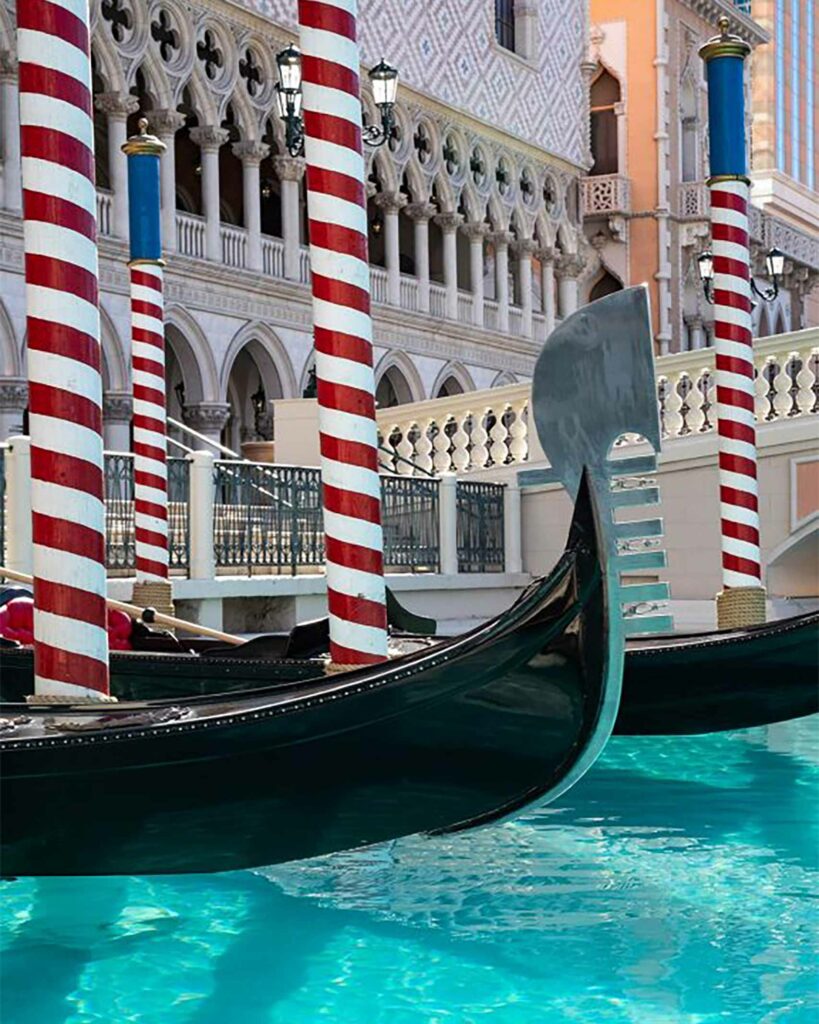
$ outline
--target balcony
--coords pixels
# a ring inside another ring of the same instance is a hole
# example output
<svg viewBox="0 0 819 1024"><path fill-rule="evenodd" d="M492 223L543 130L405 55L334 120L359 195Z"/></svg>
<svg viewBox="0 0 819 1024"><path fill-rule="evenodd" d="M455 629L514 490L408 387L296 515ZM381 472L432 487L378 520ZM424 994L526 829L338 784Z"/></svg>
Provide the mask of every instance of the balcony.
<svg viewBox="0 0 819 1024"><path fill-rule="evenodd" d="M623 175L611 174L586 177L580 180L582 213L584 217L596 217L630 213L631 208L630 179Z"/></svg>
<svg viewBox="0 0 819 1024"><path fill-rule="evenodd" d="M708 187L704 181L681 182L678 187L678 215L681 219L692 220L707 220L710 215L710 207Z"/></svg>

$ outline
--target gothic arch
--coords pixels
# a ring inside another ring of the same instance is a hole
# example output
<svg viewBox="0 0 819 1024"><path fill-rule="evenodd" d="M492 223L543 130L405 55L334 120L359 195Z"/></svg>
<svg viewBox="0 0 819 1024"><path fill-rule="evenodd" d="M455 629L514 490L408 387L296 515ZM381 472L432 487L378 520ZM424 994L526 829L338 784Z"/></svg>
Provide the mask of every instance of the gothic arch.
<svg viewBox="0 0 819 1024"><path fill-rule="evenodd" d="M291 360L284 346L274 332L265 324L254 322L244 326L236 333L230 343L222 365L219 388L220 395L226 395L231 372L236 359L241 351L247 347L259 370L268 399L298 397L297 384Z"/></svg>
<svg viewBox="0 0 819 1024"><path fill-rule="evenodd" d="M501 371L495 377L490 386L492 388L496 388L514 385L518 383L517 379L514 374L508 371Z"/></svg>
<svg viewBox="0 0 819 1024"><path fill-rule="evenodd" d="M91 49L99 75L103 79L107 91L126 94L127 86L121 65L112 41L107 33L103 32L93 33Z"/></svg>
<svg viewBox="0 0 819 1024"><path fill-rule="evenodd" d="M166 310L165 321L165 329L166 339L179 363L185 388L187 404L202 402L219 402L220 398L219 378L208 341L199 325L187 310L179 306L173 306Z"/></svg>
<svg viewBox="0 0 819 1024"><path fill-rule="evenodd" d="M403 385L395 389L401 404L423 400L424 395L423 384L416 368L410 359L403 353L399 351L390 351L385 354L379 362L375 369L376 390L384 377L394 370L394 385Z"/></svg>
<svg viewBox="0 0 819 1024"><path fill-rule="evenodd" d="M100 303L100 338L103 366L103 383L106 390L117 392L125 392L130 391L130 371L127 365L122 345L118 334L113 322L104 307Z"/></svg>
<svg viewBox="0 0 819 1024"><path fill-rule="evenodd" d="M24 373L23 360L16 341L16 335L11 320L3 303L0 300L0 376L7 377L21 377Z"/></svg>
<svg viewBox="0 0 819 1024"><path fill-rule="evenodd" d="M475 390L475 385L469 373L461 363L455 362L450 362L439 373L430 392L430 398L438 398L439 392L450 379L454 380L459 386L461 393L467 393Z"/></svg>

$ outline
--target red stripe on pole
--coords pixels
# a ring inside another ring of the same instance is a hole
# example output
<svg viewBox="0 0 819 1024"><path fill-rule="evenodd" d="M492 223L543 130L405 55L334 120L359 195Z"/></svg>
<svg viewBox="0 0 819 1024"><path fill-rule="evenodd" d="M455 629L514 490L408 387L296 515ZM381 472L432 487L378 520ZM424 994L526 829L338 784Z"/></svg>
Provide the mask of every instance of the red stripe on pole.
<svg viewBox="0 0 819 1024"><path fill-rule="evenodd" d="M754 396L748 392L722 385L717 385L717 401L727 406L732 406L744 409L746 411L753 413L755 408Z"/></svg>
<svg viewBox="0 0 819 1024"><path fill-rule="evenodd" d="M317 326L314 329L314 338L316 350L325 354L332 355L366 365L372 366L372 347L369 341L356 336Z"/></svg>
<svg viewBox="0 0 819 1024"><path fill-rule="evenodd" d="M375 404L374 397L367 392L357 388L324 380L318 380L317 397L323 406L356 415L374 417L375 413Z"/></svg>
<svg viewBox="0 0 819 1024"><path fill-rule="evenodd" d="M143 554L136 556L136 567L138 572L148 574L154 577L160 577L164 579L168 577L168 563L158 561L149 558ZM167 538L163 538L163 548L167 542Z"/></svg>
<svg viewBox="0 0 819 1024"><path fill-rule="evenodd" d="M95 658L59 649L40 641L35 646L35 673L40 678L71 684L84 689L91 689L104 694L108 694L108 667L106 662L100 661ZM35 584L35 602L37 601Z"/></svg>
<svg viewBox="0 0 819 1024"><path fill-rule="evenodd" d="M345 174L328 169L312 165L307 168L307 191L331 195L338 199L365 207L366 200L364 187L362 183Z"/></svg>
<svg viewBox="0 0 819 1024"><path fill-rule="evenodd" d="M715 239L747 247L749 243L748 231L731 224L715 223L712 226L712 238Z"/></svg>
<svg viewBox="0 0 819 1024"><path fill-rule="evenodd" d="M332 601L328 601L328 610L334 615L345 620L361 625L385 629L387 625L386 609L384 604L359 597L354 597L333 590Z"/></svg>
<svg viewBox="0 0 819 1024"><path fill-rule="evenodd" d="M370 314L370 297L368 291L343 281L319 275L313 272L312 277L314 297L341 306L353 309L366 314Z"/></svg>
<svg viewBox="0 0 819 1024"><path fill-rule="evenodd" d="M23 158L41 159L67 168L86 178L93 184L95 175L94 153L81 141L57 130L36 125L24 125L21 129L21 154Z"/></svg>
<svg viewBox="0 0 819 1024"><path fill-rule="evenodd" d="M718 433L722 436L745 442L751 445L755 445L755 431L753 427L747 424L737 422L730 420L724 419L718 422Z"/></svg>
<svg viewBox="0 0 819 1024"><path fill-rule="evenodd" d="M23 91L53 97L76 107L91 117L92 113L91 94L86 86L73 77L51 68L25 62L19 62L19 88Z"/></svg>
<svg viewBox="0 0 819 1024"><path fill-rule="evenodd" d="M733 356L721 354L717 354L715 362L716 369L748 377L752 382L754 378L754 368L750 351L748 360Z"/></svg>
<svg viewBox="0 0 819 1024"><path fill-rule="evenodd" d="M89 33L87 24L62 6L42 0L20 0L17 11L17 24L19 29L27 29L58 37L63 41L69 43L88 54L89 50Z"/></svg>
<svg viewBox="0 0 819 1024"><path fill-rule="evenodd" d="M749 297L738 293L721 288L714 288L713 299L714 306L722 306L736 308L750 314L751 310L751 301Z"/></svg>
<svg viewBox="0 0 819 1024"><path fill-rule="evenodd" d="M160 348L164 351L164 335L158 332L152 331L142 327L136 327L132 329L132 340L151 345Z"/></svg>
<svg viewBox="0 0 819 1024"><path fill-rule="evenodd" d="M141 526L142 539L144 543L153 545L164 549L167 542L167 538L165 534L142 527Z"/></svg>
<svg viewBox="0 0 819 1024"><path fill-rule="evenodd" d="M747 264L733 258L723 255L719 255L715 252L713 256L713 261L714 273L738 278L747 281L749 278L749 268Z"/></svg>
<svg viewBox="0 0 819 1024"><path fill-rule="evenodd" d="M302 57L302 77L304 82L336 89L358 98L360 94L360 80L357 74L344 66L322 58L308 57Z"/></svg>
<svg viewBox="0 0 819 1024"><path fill-rule="evenodd" d="M308 27L325 30L343 36L352 41L357 41L356 20L354 15L332 4L324 3L319 0L299 0L298 11L300 24Z"/></svg>
<svg viewBox="0 0 819 1024"><path fill-rule="evenodd" d="M367 238L359 231L338 225L317 221L311 219L309 223L309 235L311 244L332 251L355 257L366 264L368 260Z"/></svg>
<svg viewBox="0 0 819 1024"><path fill-rule="evenodd" d="M147 516L160 520L167 521L168 515L167 506L143 499L135 500L135 510Z"/></svg>
<svg viewBox="0 0 819 1024"><path fill-rule="evenodd" d="M343 117L321 113L305 111L304 119L305 129L314 138L357 151L360 146L361 128L359 124L355 124Z"/></svg>
<svg viewBox="0 0 819 1024"><path fill-rule="evenodd" d="M732 323L726 322L716 317L714 327L715 335L719 332L719 336L722 340L735 342L750 345L752 344L752 332L749 328Z"/></svg>
<svg viewBox="0 0 819 1024"><path fill-rule="evenodd" d="M754 527L728 519L722 517L721 522L723 534L748 543L759 545L760 541L759 531Z"/></svg>
<svg viewBox="0 0 819 1024"><path fill-rule="evenodd" d="M42 448L32 443L31 452L31 466L33 479L65 486L92 496L102 502L104 498L103 478L100 467L82 458Z"/></svg>
<svg viewBox="0 0 819 1024"><path fill-rule="evenodd" d="M756 479L756 463L751 459L736 455L732 453L723 451L719 453L719 467L727 471L748 477L752 479Z"/></svg>
<svg viewBox="0 0 819 1024"><path fill-rule="evenodd" d="M380 503L378 499L371 496L361 494L355 491L343 490L324 483L323 488L323 502L326 509L335 513L361 519L376 524L380 524Z"/></svg>
<svg viewBox="0 0 819 1024"><path fill-rule="evenodd" d="M320 436L320 450L322 456L335 461L369 469L374 472L378 472L378 456L376 448L368 444L341 439L322 432Z"/></svg>
<svg viewBox="0 0 819 1024"><path fill-rule="evenodd" d="M93 241L96 241L96 219L88 210L60 197L24 189L23 196L24 217L28 221L34 221L54 224L77 233Z"/></svg>
<svg viewBox="0 0 819 1024"><path fill-rule="evenodd" d="M147 459L158 461L165 461L166 457L166 453L164 448L150 445L142 442L135 442L134 447L134 451L142 455Z"/></svg>
<svg viewBox="0 0 819 1024"><path fill-rule="evenodd" d="M758 498L754 493L740 490L726 485L720 485L720 500L725 504L744 508L754 512L758 511Z"/></svg>
<svg viewBox="0 0 819 1024"><path fill-rule="evenodd" d="M337 643L331 639L330 646L330 654L332 662L339 665L352 665L362 668L372 665L383 663L385 657L370 652L360 651Z"/></svg>
<svg viewBox="0 0 819 1024"><path fill-rule="evenodd" d="M326 541L326 556L328 560L342 566L378 575L383 574L383 563L382 552L327 536Z"/></svg>
<svg viewBox="0 0 819 1024"><path fill-rule="evenodd" d="M747 213L747 203L745 199L731 191L721 189L714 185L710 191L710 200L712 209L729 209L743 213Z"/></svg>
<svg viewBox="0 0 819 1024"><path fill-rule="evenodd" d="M131 267L130 271L132 283L144 287L150 288L158 292L161 297L163 288L162 278L154 274L140 270L138 265ZM164 311L160 309L160 318Z"/></svg>
<svg viewBox="0 0 819 1024"><path fill-rule="evenodd" d="M143 414L135 413L132 420L134 428L139 428L145 431L161 434L163 433L164 421L147 416Z"/></svg>
<svg viewBox="0 0 819 1024"><path fill-rule="evenodd" d="M34 511L32 515L32 525L37 537L37 544L64 551L97 561L103 561L105 557L105 538L103 534L92 528L54 516Z"/></svg>
<svg viewBox="0 0 819 1024"><path fill-rule="evenodd" d="M136 299L131 299L131 309L132 313L145 315L161 322L163 319L164 311L161 305L153 304L144 300Z"/></svg>
<svg viewBox="0 0 819 1024"><path fill-rule="evenodd" d="M741 573L759 579L761 574L761 567L759 562L746 558L734 555L727 552L723 552L722 562L724 568L734 572Z"/></svg>
<svg viewBox="0 0 819 1024"><path fill-rule="evenodd" d="M99 345L91 335L66 325L51 322L30 316L27 319L27 342L29 350L48 352L74 360L99 371L101 366L101 357Z"/></svg>
<svg viewBox="0 0 819 1024"><path fill-rule="evenodd" d="M33 381L29 387L29 408L31 413L59 418L80 425L97 432L102 431L102 411L97 403L78 394Z"/></svg>
<svg viewBox="0 0 819 1024"><path fill-rule="evenodd" d="M39 610L81 621L91 625L97 625L102 617L103 621L106 616L106 602L104 596L93 594L89 595L85 590L75 587L42 579L36 583L38 606Z"/></svg>
<svg viewBox="0 0 819 1024"><path fill-rule="evenodd" d="M163 363L155 360L144 357L134 356L132 359L132 366L134 370L139 370L150 374L159 378L164 378L165 371Z"/></svg>
<svg viewBox="0 0 819 1024"><path fill-rule="evenodd" d="M26 253L25 259L26 281L29 284L61 291L71 294L93 305L97 304L98 285L96 275L73 263L34 253Z"/></svg>
<svg viewBox="0 0 819 1024"><path fill-rule="evenodd" d="M134 476L134 482L156 490L167 491L167 482L165 477L161 475L140 470L136 470Z"/></svg>
<svg viewBox="0 0 819 1024"><path fill-rule="evenodd" d="M142 384L133 384L133 392L134 398L159 406L164 403L164 392L157 389L148 387Z"/></svg>

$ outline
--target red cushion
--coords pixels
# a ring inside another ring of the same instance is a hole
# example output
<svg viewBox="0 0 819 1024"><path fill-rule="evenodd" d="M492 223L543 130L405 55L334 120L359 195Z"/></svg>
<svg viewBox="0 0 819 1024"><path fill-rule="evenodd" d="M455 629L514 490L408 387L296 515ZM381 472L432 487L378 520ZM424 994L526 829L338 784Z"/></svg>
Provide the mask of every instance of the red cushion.
<svg viewBox="0 0 819 1024"><path fill-rule="evenodd" d="M33 598L27 597L17 597L0 607L0 635L7 639L16 641L24 645L31 645L33 641Z"/></svg>
<svg viewBox="0 0 819 1024"><path fill-rule="evenodd" d="M33 611L34 603L32 598L17 597L0 607L0 636L10 640L14 640L24 645L31 645L33 641ZM126 612L109 608L107 626L110 650L131 650L132 646L130 641L132 621Z"/></svg>

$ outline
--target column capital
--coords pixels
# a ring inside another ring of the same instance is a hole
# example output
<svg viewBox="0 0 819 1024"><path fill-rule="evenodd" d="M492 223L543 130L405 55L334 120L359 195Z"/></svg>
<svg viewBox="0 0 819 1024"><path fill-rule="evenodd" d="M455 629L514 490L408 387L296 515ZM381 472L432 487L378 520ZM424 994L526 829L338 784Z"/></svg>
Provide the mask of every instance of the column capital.
<svg viewBox="0 0 819 1024"><path fill-rule="evenodd" d="M697 329L701 329L704 325L704 321L702 316L698 314L683 315L683 322L688 326Z"/></svg>
<svg viewBox="0 0 819 1024"><path fill-rule="evenodd" d="M216 402L202 402L185 406L182 416L183 420L189 427L203 434L213 434L221 430L228 421L231 410L229 404Z"/></svg>
<svg viewBox="0 0 819 1024"><path fill-rule="evenodd" d="M542 264L553 263L556 257L556 253L554 248L546 246L542 246L536 250L535 254Z"/></svg>
<svg viewBox="0 0 819 1024"><path fill-rule="evenodd" d="M131 420L133 408L132 394L123 392L105 392L103 396L103 417L105 422L110 423L116 422L127 423Z"/></svg>
<svg viewBox="0 0 819 1024"><path fill-rule="evenodd" d="M433 219L442 228L445 233L456 231L463 221L463 215L456 212L444 212L435 215Z"/></svg>
<svg viewBox="0 0 819 1024"><path fill-rule="evenodd" d="M149 121L149 130L152 130L160 138L174 135L184 124L186 119L185 115L174 109L169 108L150 111L145 114Z"/></svg>
<svg viewBox="0 0 819 1024"><path fill-rule="evenodd" d="M565 254L558 257L555 262L555 271L558 278L577 279L583 271L585 264L584 260L579 256L575 254Z"/></svg>
<svg viewBox="0 0 819 1024"><path fill-rule="evenodd" d="M417 202L415 203L410 203L405 207L405 211L412 220L420 222L428 222L437 212L437 208L434 204L427 202Z"/></svg>
<svg viewBox="0 0 819 1024"><path fill-rule="evenodd" d="M408 201L406 196L399 192L381 192L376 195L374 199L375 204L381 209L386 212L397 212L401 209L406 206Z"/></svg>
<svg viewBox="0 0 819 1024"><path fill-rule="evenodd" d="M216 151L229 139L229 130L217 126L210 125L192 128L190 134L191 140L200 147L203 152Z"/></svg>
<svg viewBox="0 0 819 1024"><path fill-rule="evenodd" d="M306 163L303 157L296 157L285 155L278 155L273 158L273 164L274 170L278 178L283 181L299 181L303 178L305 171Z"/></svg>
<svg viewBox="0 0 819 1024"><path fill-rule="evenodd" d="M24 410L28 403L28 385L26 380L21 378L8 378L0 381L0 411L6 412Z"/></svg>
<svg viewBox="0 0 819 1024"><path fill-rule="evenodd" d="M490 230L490 225L482 221L470 221L461 225L461 230L466 237L472 242L481 240L489 234Z"/></svg>
<svg viewBox="0 0 819 1024"><path fill-rule="evenodd" d="M0 83L15 80L18 74L18 62L16 57L11 51L2 51L0 54Z"/></svg>
<svg viewBox="0 0 819 1024"><path fill-rule="evenodd" d="M233 144L231 148L234 155L240 159L244 165L258 165L270 154L270 146L258 140L243 140Z"/></svg>
<svg viewBox="0 0 819 1024"><path fill-rule="evenodd" d="M117 92L103 92L95 96L94 104L97 109L104 112L107 116L124 120L139 109L139 102L138 98L127 93Z"/></svg>
<svg viewBox="0 0 819 1024"><path fill-rule="evenodd" d="M489 234L489 239L495 247L496 249L503 248L507 248L514 239L513 233L508 231L494 231Z"/></svg>
<svg viewBox="0 0 819 1024"><path fill-rule="evenodd" d="M521 239L511 243L511 248L514 255L519 259L530 259L538 250L538 245L536 241L532 239Z"/></svg>

